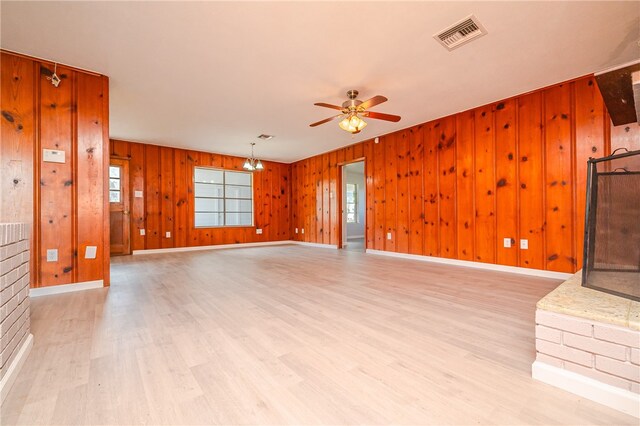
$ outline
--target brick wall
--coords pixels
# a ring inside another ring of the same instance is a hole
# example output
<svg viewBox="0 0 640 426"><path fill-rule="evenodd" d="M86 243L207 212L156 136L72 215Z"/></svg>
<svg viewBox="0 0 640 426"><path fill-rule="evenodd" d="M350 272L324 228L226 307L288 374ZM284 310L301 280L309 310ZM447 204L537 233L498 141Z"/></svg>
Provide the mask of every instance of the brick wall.
<svg viewBox="0 0 640 426"><path fill-rule="evenodd" d="M4 377L5 373L30 333L29 284L29 226L24 224L0 224L0 380Z"/></svg>
<svg viewBox="0 0 640 426"><path fill-rule="evenodd" d="M629 391L640 393L640 331L550 312L538 309L536 313L536 360L557 367L562 368Z"/></svg>

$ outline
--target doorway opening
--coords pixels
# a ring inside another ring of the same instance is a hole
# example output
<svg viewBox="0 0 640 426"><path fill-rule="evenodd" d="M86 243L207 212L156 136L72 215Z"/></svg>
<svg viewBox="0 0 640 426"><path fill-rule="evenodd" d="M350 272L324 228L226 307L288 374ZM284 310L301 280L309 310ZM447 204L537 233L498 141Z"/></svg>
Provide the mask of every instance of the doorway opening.
<svg viewBox="0 0 640 426"><path fill-rule="evenodd" d="M342 248L351 251L365 252L366 248L365 240L366 218L365 212L366 208L366 193L364 160L346 164L342 168Z"/></svg>

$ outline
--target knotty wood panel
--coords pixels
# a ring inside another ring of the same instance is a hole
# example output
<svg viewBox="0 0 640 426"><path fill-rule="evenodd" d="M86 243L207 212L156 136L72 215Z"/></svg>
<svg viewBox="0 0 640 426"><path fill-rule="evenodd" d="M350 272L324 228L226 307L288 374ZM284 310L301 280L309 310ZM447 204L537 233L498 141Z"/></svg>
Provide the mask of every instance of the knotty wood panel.
<svg viewBox="0 0 640 426"><path fill-rule="evenodd" d="M132 250L146 247L146 235L141 235L139 230L145 230L145 217L146 213L145 209L144 196L146 189L144 184L145 180L144 174L145 168L145 154L144 145L136 143L130 143L130 160L129 169L130 195L132 198L130 204L131 211L130 215L131 225L131 244ZM135 191L142 192L143 197L135 197Z"/></svg>
<svg viewBox="0 0 640 426"><path fill-rule="evenodd" d="M503 265L518 266L518 251L515 246L519 240L518 229L518 192L517 188L518 158L516 134L517 127L516 116L517 100L513 99L496 104L495 119L495 152L496 174L496 235L497 239L496 258L496 263ZM510 238L511 248L504 248L504 238Z"/></svg>
<svg viewBox="0 0 640 426"><path fill-rule="evenodd" d="M572 139L571 84L563 84L544 91L545 147L545 180L546 184L545 201L545 230L547 237L545 241L545 253L546 269L563 272L572 272L576 266L574 247L573 225L575 221L573 214L573 200Z"/></svg>
<svg viewBox="0 0 640 426"><path fill-rule="evenodd" d="M174 219L174 203L173 199L174 183L173 169L174 165L173 148L162 147L160 150L160 195L161 199L160 203L160 244L162 248L166 248L175 247L173 217Z"/></svg>
<svg viewBox="0 0 640 426"><path fill-rule="evenodd" d="M455 258L541 269L574 271L580 267L577 251L581 246L581 224L584 209L579 187L585 175L576 166L588 157L596 146L596 156L609 154L612 145L633 148L640 144L640 134L636 125L612 128L598 92L589 82L594 77L588 76L563 84L550 87L379 137L379 144L369 141L334 150L338 162L364 157L366 166L367 198L367 248ZM317 179L317 156L294 163L292 188L294 216L298 223L313 223L324 199L317 199L316 186L324 187L324 174ZM339 211L329 208L329 221L333 230L341 218ZM442 133L455 136L451 149L441 144ZM316 232L305 235L305 241L326 243ZM529 250L520 250L520 239L528 240ZM503 248L503 238L511 238L512 248ZM558 259L547 260L547 251L557 252ZM552 189L551 184L559 178L558 184L561 190ZM407 241L402 233L407 226L409 231ZM392 240L386 240L386 233L392 231ZM545 226L545 216L550 216L550 222ZM561 210L552 209L559 202Z"/></svg>
<svg viewBox="0 0 640 426"><path fill-rule="evenodd" d="M478 108L475 112L475 201L475 257L477 261L488 263L495 263L496 235L495 200L495 153L493 105Z"/></svg>

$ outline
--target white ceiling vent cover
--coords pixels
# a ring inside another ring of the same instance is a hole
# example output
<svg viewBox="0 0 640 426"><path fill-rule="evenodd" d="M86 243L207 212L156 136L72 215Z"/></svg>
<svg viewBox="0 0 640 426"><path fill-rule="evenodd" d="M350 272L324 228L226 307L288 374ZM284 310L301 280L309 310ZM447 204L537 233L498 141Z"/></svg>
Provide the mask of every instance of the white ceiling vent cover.
<svg viewBox="0 0 640 426"><path fill-rule="evenodd" d="M437 41L449 50L452 50L472 40L479 38L487 33L486 29L480 23L474 15L470 15L470 16L456 23L450 27L433 36Z"/></svg>

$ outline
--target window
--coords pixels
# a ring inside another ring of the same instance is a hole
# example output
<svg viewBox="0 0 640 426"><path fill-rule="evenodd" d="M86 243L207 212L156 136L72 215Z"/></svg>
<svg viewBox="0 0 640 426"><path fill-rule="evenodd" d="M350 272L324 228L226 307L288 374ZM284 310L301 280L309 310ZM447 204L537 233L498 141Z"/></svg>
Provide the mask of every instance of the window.
<svg viewBox="0 0 640 426"><path fill-rule="evenodd" d="M121 185L121 168L118 166L109 166L109 203L120 203L121 201L122 190Z"/></svg>
<svg viewBox="0 0 640 426"><path fill-rule="evenodd" d="M194 171L195 201L195 227L249 226L253 226L252 173L195 167Z"/></svg>
<svg viewBox="0 0 640 426"><path fill-rule="evenodd" d="M358 191L357 184L346 184L346 203L347 219L347 223L359 223L358 212Z"/></svg>

